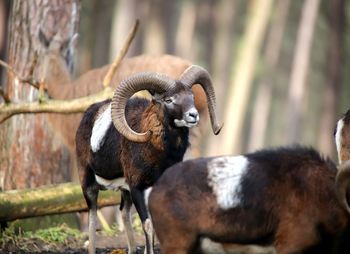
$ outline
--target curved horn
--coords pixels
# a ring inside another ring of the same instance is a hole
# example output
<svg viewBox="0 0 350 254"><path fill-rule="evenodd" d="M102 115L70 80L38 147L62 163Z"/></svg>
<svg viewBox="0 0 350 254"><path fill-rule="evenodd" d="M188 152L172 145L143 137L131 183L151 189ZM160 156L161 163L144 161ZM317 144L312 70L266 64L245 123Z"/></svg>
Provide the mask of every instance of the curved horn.
<svg viewBox="0 0 350 254"><path fill-rule="evenodd" d="M138 133L132 130L128 124L125 117L125 110L126 104L129 98L135 93L141 90L147 90L152 89L158 93L162 93L171 89L175 88L175 81L171 79L167 76L161 74L149 72L145 72L143 73L139 73L130 77L125 80L117 87L111 102L111 115L113 123L115 127L123 136L132 141L137 142L145 142L149 140L151 135L151 131L149 130L143 133Z"/></svg>
<svg viewBox="0 0 350 254"><path fill-rule="evenodd" d="M212 84L211 78L209 74L205 69L201 67L196 65L191 65L193 66L188 67L182 75L179 81L185 85L191 88L195 84L200 84L206 93L210 118L213 131L215 135L219 134L222 127L217 120L215 111L216 105L215 93Z"/></svg>
<svg viewBox="0 0 350 254"><path fill-rule="evenodd" d="M350 184L350 161L347 161L339 166L338 168L338 172L336 178L336 191L339 199L342 204L349 214L350 212L350 207L347 198L347 191L349 190Z"/></svg>

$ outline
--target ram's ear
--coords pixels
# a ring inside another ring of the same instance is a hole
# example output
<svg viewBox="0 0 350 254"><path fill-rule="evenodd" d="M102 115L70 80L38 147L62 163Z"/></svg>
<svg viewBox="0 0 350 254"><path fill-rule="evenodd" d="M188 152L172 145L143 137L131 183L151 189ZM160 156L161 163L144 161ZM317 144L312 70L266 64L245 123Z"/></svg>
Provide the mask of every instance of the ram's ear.
<svg viewBox="0 0 350 254"><path fill-rule="evenodd" d="M156 93L154 89L148 89L148 91L151 95L153 97Z"/></svg>
<svg viewBox="0 0 350 254"><path fill-rule="evenodd" d="M152 93L150 92L152 96L152 100L155 101L161 102L160 101L162 100L163 96L164 95L160 93L156 93L154 90Z"/></svg>
<svg viewBox="0 0 350 254"><path fill-rule="evenodd" d="M39 28L38 35L39 40L41 44L47 48L48 48L50 44L50 40L48 40L48 39L41 29L42 28Z"/></svg>

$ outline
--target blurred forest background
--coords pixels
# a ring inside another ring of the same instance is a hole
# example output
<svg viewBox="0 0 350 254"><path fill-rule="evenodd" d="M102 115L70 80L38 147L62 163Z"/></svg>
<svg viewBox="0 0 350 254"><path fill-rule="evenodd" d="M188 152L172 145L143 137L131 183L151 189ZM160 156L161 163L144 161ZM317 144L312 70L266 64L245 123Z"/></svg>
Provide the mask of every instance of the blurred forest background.
<svg viewBox="0 0 350 254"><path fill-rule="evenodd" d="M350 107L348 100L350 93L350 46L350 34L347 17L350 12L349 1L341 0L319 1L315 0L305 1L275 0L255 1L204 0L200 1L164 1L160 0L142 1L133 0L115 1L97 1L82 1L77 73L82 73L92 67L97 67L112 61L126 34L136 18L141 20L141 29L127 55L131 56L145 53L154 54L172 54L185 58L208 69L214 80L218 101L219 113L225 126L220 136L214 138L209 131L203 140L202 155L212 155L226 153L243 153L266 147L298 143L314 146L322 152L336 160L333 133L336 121Z"/></svg>
<svg viewBox="0 0 350 254"><path fill-rule="evenodd" d="M99 67L112 62L135 19L140 19L140 28L127 55L129 57L141 54L171 54L182 57L207 69L212 75L217 96L219 118L225 125L219 136L212 136L209 127L202 139L201 155L237 154L249 152L262 148L298 143L309 146L313 146L336 161L335 146L333 139L333 130L337 121L350 106L349 102L350 94L350 31L348 26L350 14L350 2L343 0L308 0L302 1L280 0L190 0L81 0L80 5L80 15L78 29L79 38L74 58L74 75L78 76L92 68ZM33 135L16 130L18 135L11 141L0 138L0 165L15 153L22 153L18 147L28 146L26 135ZM1 59L8 61L7 32L11 1L0 0L0 36ZM2 189L29 187L36 186L39 182L29 182L9 185L5 184L5 163L0 169L0 185ZM28 119L23 116L13 116L12 124L4 123L0 128L5 133L11 132L14 119ZM26 149L27 159L33 162L30 145ZM55 166L66 168L69 159L65 159ZM50 178L50 182L62 182L70 177L58 178ZM0 86L5 87L6 76L2 68L2 79ZM17 151L10 150L14 143ZM15 167L23 167L18 162ZM37 174L32 170L31 177Z"/></svg>

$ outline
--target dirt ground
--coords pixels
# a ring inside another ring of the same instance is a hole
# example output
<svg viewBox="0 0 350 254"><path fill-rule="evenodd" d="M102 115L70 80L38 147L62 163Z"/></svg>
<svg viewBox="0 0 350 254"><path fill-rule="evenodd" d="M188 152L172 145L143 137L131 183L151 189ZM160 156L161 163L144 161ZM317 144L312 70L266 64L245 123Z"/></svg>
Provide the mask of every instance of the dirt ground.
<svg viewBox="0 0 350 254"><path fill-rule="evenodd" d="M68 242L64 245L54 245L48 246L41 242L37 239L27 243L27 250L22 250L18 249L16 243L6 245L4 249L0 249L0 254L13 254L17 253L22 254L32 253L47 254L76 254L87 253L87 249L83 246L87 244L86 241L88 239L83 239L79 242ZM127 253L126 242L126 238L123 233L116 236L96 235L96 254L122 254ZM144 243L143 236L135 234L135 239L138 246L140 246L138 249L138 253L143 254L144 247ZM156 247L155 254L160 254L159 248Z"/></svg>
<svg viewBox="0 0 350 254"><path fill-rule="evenodd" d="M68 241L64 244L52 245L48 245L35 238L34 240L26 242L26 250L20 250L18 247L19 244L15 242L7 244L3 249L0 249L0 254L14 253L25 254L29 253L48 254L78 254L87 253L87 249L83 247L87 245L87 237L78 241L72 238L72 241ZM126 236L122 233L117 236L109 236L98 234L96 236L96 254L127 254L126 241ZM275 252L269 248L261 248L254 246L246 246L232 245L233 248L226 254L275 254ZM135 234L135 239L138 246L138 254L143 254L144 248L144 235ZM218 251L210 245L205 245L208 247L207 250L212 249L206 253L209 254L215 254L222 253L222 251ZM156 243L155 254L161 254L157 241Z"/></svg>

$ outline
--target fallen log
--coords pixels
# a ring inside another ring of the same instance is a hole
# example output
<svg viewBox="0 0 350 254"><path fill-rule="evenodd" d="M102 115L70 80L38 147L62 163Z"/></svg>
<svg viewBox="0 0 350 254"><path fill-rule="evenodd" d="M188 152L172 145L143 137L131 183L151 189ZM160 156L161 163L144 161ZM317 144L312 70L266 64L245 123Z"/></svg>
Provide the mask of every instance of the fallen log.
<svg viewBox="0 0 350 254"><path fill-rule="evenodd" d="M15 190L0 192L0 222L11 221L16 219L20 219L39 216L57 214L83 211L87 211L87 206L81 190L81 186L76 183L65 183L63 184L51 185L33 189ZM110 191L99 191L98 207L102 207L120 204L120 192Z"/></svg>

